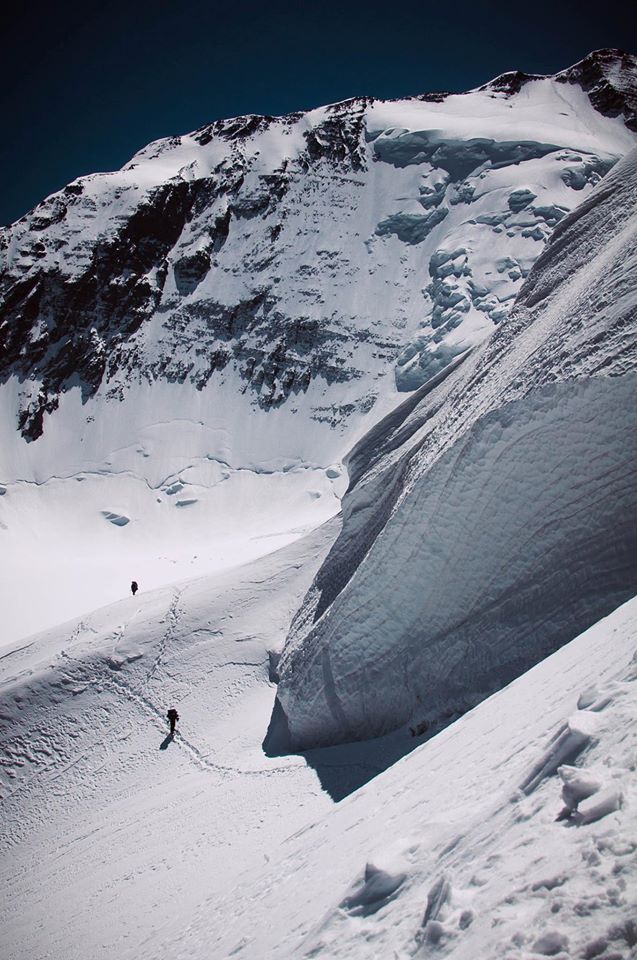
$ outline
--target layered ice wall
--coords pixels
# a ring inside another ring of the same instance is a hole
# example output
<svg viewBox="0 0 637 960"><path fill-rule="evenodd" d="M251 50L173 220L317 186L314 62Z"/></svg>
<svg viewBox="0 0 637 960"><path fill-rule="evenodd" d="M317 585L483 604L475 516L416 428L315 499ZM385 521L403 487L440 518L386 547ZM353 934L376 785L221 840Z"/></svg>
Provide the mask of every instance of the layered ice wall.
<svg viewBox="0 0 637 960"><path fill-rule="evenodd" d="M522 289L513 313L486 345L410 399L358 444L350 458L351 485L345 500L343 532L318 575L297 618L281 659L279 697L296 748L376 735L410 719L434 720L450 710L461 712L532 665L633 594L637 585L637 489L634 464L637 451L637 217L637 152L633 150L559 228Z"/></svg>

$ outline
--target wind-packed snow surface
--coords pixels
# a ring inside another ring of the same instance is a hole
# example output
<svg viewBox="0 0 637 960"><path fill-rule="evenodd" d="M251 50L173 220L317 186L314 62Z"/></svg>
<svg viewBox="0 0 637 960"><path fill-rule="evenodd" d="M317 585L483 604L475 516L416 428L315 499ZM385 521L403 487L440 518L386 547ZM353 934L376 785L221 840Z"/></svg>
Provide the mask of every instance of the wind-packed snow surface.
<svg viewBox="0 0 637 960"><path fill-rule="evenodd" d="M519 294L513 314L490 340L439 380L424 387L363 439L349 458L350 490L344 500L344 528L309 592L281 657L279 695L293 746L302 748L377 735L407 722L430 723L464 711L550 653L637 591L637 216L637 150L625 157L572 215L562 221Z"/></svg>
<svg viewBox="0 0 637 960"><path fill-rule="evenodd" d="M256 874L250 869L223 898L211 897L199 908L195 920L169 941L155 936L138 956L145 958L288 960L364 960L451 957L455 960L530 960L545 957L634 959L637 942L637 831L635 778L637 687L637 603L633 600L482 704L311 825L292 834Z"/></svg>
<svg viewBox="0 0 637 960"><path fill-rule="evenodd" d="M368 762L380 757L382 742L333 748L314 755L267 758L260 747L273 699L268 653L277 647L311 577L339 529L333 522L311 536L240 569L131 597L9 649L0 660L0 711L3 727L0 772L0 919L3 957L19 960L195 960L306 958L365 960L438 956L523 960L545 956L630 960L636 939L637 835L635 780L637 685L637 601L631 601L335 807L321 787L349 751L369 748ZM176 737L170 741L164 716L170 704L181 714ZM404 732L405 751L416 742Z"/></svg>
<svg viewBox="0 0 637 960"><path fill-rule="evenodd" d="M3 960L86 960L135 958L148 938L166 925L171 934L180 930L206 895L226 893L242 870L262 864L285 837L333 805L315 772L301 757L268 759L260 749L274 699L268 655L282 642L291 617L339 526L335 521L293 545L236 570L138 594L9 648L0 658L0 887L0 923ZM180 716L174 741L169 738L165 711L175 705Z"/></svg>
<svg viewBox="0 0 637 960"><path fill-rule="evenodd" d="M553 78L508 74L468 94L434 94L397 101L355 100L281 118L252 116L217 122L185 136L161 140L140 151L122 170L79 178L0 235L0 542L11 562L2 579L3 642L119 598L134 577L146 588L238 563L293 539L337 512L345 483L340 461L352 445L408 392L445 370L502 322L552 230L637 141L636 58L614 51L599 51Z"/></svg>
<svg viewBox="0 0 637 960"><path fill-rule="evenodd" d="M121 173L83 179L6 232L1 499L5 636L114 598L116 601L0 651L0 857L2 952L13 960L149 960L453 958L633 960L637 943L637 826L634 779L637 744L637 600L637 557L636 486L637 159L633 60L605 51L553 79L508 75L471 94L386 104L354 102L283 120L249 117L147 148ZM571 215L548 209L570 195L584 200ZM167 707L180 712L177 735L167 737ZM137 596L119 599L133 577L143 584ZM497 311L518 293L505 324ZM419 747L404 725L431 738ZM289 746L316 748L278 757Z"/></svg>

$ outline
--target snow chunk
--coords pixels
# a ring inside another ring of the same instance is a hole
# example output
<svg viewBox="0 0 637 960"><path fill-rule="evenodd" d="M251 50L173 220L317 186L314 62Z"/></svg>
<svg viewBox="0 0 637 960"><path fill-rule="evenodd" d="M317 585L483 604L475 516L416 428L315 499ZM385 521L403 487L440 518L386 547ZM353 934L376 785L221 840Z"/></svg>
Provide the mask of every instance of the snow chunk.
<svg viewBox="0 0 637 960"><path fill-rule="evenodd" d="M558 931L547 931L533 943L533 949L534 951L545 956L554 956L563 951L567 951L569 943L568 937Z"/></svg>
<svg viewBox="0 0 637 960"><path fill-rule="evenodd" d="M125 515L106 510L101 511L101 513L104 518L114 525L120 527L126 526L130 522L130 518Z"/></svg>
<svg viewBox="0 0 637 960"><path fill-rule="evenodd" d="M588 799L580 803L577 811L574 816L574 819L577 824L582 825L595 822L620 809L622 805L623 797L622 791L615 787L610 787L596 793Z"/></svg>
<svg viewBox="0 0 637 960"><path fill-rule="evenodd" d="M562 792L562 797L568 810L574 811L580 802L600 790L603 782L591 770L564 765L558 768L557 772L563 783Z"/></svg>
<svg viewBox="0 0 637 960"><path fill-rule="evenodd" d="M376 912L394 896L405 880L407 874L400 872L394 873L376 866L373 862L367 862L362 880L357 882L352 892L341 902L340 907L355 916L367 916Z"/></svg>
<svg viewBox="0 0 637 960"><path fill-rule="evenodd" d="M527 795L531 794L543 780L556 773L561 765L574 760L594 738L599 726L598 718L592 714L580 713L575 715L559 728L547 748L521 785L521 790Z"/></svg>

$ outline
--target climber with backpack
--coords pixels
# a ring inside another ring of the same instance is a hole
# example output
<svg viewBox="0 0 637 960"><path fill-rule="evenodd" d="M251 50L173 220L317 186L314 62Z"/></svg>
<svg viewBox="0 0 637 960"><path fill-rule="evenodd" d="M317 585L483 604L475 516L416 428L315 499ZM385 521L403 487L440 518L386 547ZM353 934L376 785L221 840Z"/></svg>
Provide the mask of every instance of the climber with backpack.
<svg viewBox="0 0 637 960"><path fill-rule="evenodd" d="M170 725L170 732L171 736L174 735L176 723L179 719L179 716L175 708L170 708L167 712L167 717L169 721Z"/></svg>

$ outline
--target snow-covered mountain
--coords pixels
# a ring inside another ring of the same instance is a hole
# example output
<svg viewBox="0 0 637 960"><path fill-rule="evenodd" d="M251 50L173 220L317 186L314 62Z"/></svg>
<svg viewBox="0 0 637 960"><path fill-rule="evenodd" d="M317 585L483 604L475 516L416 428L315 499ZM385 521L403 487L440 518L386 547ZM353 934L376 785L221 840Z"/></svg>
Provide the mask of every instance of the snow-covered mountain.
<svg viewBox="0 0 637 960"><path fill-rule="evenodd" d="M230 366L264 407L305 392L315 376L332 385L384 373L387 360L397 361L396 379L403 390L420 384L462 347L481 338L502 319L552 228L636 140L636 58L601 50L571 69L550 78L508 74L466 95L435 94L401 101L354 100L283 118L247 117L218 122L187 136L158 141L138 153L121 171L80 178L3 233L3 376L13 372L35 381L20 394L20 427L26 438L37 439L63 391L78 384L86 400L101 388L120 395L130 381L192 382L200 389ZM358 402L371 404L376 392L363 383ZM334 412L339 422L348 411Z"/></svg>
<svg viewBox="0 0 637 960"><path fill-rule="evenodd" d="M83 178L4 232L0 447L3 644L42 623L50 628L0 650L0 921L4 954L12 960L151 960L453 958L633 960L637 943L635 771L637 682L637 494L634 480L637 439L637 135L634 57L601 50L551 79L508 74L476 91L396 102L356 101L286 118L241 118L147 148L119 173ZM176 737L167 736L166 709L173 704L181 713ZM122 599L133 576L143 589Z"/></svg>
<svg viewBox="0 0 637 960"><path fill-rule="evenodd" d="M279 695L294 746L301 747L377 735L408 721L433 724L445 716L461 714L637 592L637 215L637 152L635 148L559 226L519 293L513 313L485 344L447 374L426 385L378 425L354 449L349 460L350 488L343 502L344 528L311 588L282 655Z"/></svg>
<svg viewBox="0 0 637 960"><path fill-rule="evenodd" d="M355 100L281 118L252 116L214 123L189 135L157 141L138 153L121 171L79 178L0 234L0 464L2 537L13 558L6 584L7 636L16 636L120 596L132 576L149 586L253 557L334 515L347 482L339 463L354 442L401 399L400 393L418 388L490 334L502 322L553 228L637 140L637 60L616 51L599 51L552 78L509 73L468 94L432 94L399 101ZM28 602L34 579L39 584L39 610Z"/></svg>

